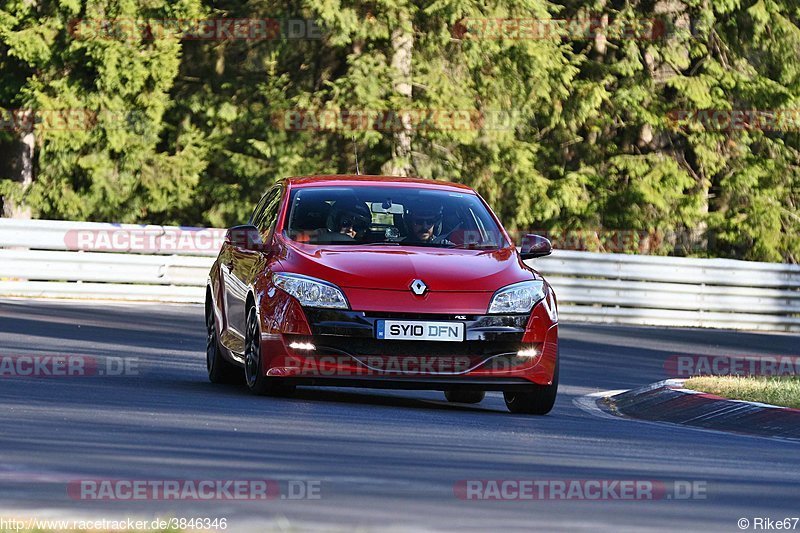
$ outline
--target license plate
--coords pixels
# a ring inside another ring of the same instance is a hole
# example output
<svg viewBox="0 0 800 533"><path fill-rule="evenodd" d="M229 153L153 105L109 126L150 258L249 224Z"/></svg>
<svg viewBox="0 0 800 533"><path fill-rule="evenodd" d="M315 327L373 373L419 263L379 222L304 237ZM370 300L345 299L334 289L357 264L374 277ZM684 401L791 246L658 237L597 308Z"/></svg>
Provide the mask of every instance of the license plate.
<svg viewBox="0 0 800 533"><path fill-rule="evenodd" d="M461 342L464 338L464 324L457 322L408 321L384 320L378 320L376 335L378 339L409 340L446 341L455 342Z"/></svg>

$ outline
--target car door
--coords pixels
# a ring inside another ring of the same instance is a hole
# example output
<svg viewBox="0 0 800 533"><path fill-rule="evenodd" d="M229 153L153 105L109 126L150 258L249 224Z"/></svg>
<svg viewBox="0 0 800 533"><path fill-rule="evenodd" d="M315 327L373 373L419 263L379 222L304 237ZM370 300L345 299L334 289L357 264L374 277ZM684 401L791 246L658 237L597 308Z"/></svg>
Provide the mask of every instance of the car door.
<svg viewBox="0 0 800 533"><path fill-rule="evenodd" d="M225 330L222 336L223 344L233 351L239 353L243 352L244 340L244 304L247 293L247 287L242 280L235 275L235 266L243 251L235 242L225 242L220 257L220 271L222 280L224 299L224 312ZM271 189L263 195L256 206L250 219L251 221L265 209Z"/></svg>
<svg viewBox="0 0 800 533"><path fill-rule="evenodd" d="M232 245L228 265L228 279L226 285L226 297L228 312L228 321L232 334L243 342L246 323L246 300L248 292L255 278L264 267L269 251L269 246L263 250L254 250ZM257 227L261 235L262 243L268 243L278 214L278 210L283 190L281 186L275 186L264 195L254 211L249 223Z"/></svg>

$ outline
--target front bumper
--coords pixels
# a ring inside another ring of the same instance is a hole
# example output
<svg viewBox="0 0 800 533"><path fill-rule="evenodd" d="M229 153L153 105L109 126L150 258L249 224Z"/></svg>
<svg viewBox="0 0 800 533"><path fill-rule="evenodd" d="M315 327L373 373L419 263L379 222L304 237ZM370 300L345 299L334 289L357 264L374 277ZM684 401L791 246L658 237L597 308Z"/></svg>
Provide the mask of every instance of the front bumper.
<svg viewBox="0 0 800 533"><path fill-rule="evenodd" d="M262 353L269 355L264 360L264 371L267 376L284 378L297 384L443 390L465 388L488 390L511 390L534 383L544 385L551 384L558 354L557 325L540 302L529 315L473 315L390 313L313 309L302 309L308 327L301 333L293 323L287 330L277 327L262 337ZM465 340L461 342L390 340L376 338L376 322L382 319L443 321L456 321L465 324Z"/></svg>
<svg viewBox="0 0 800 533"><path fill-rule="evenodd" d="M463 378L451 377L446 378L426 376L406 377L378 376L356 377L318 377L300 376L296 377L278 378L284 380L289 385L305 386L354 387L382 389L415 390L435 390L440 391L463 390L473 390L515 392L524 392L529 390L531 382L523 378L503 378L497 377L484 379L472 377Z"/></svg>

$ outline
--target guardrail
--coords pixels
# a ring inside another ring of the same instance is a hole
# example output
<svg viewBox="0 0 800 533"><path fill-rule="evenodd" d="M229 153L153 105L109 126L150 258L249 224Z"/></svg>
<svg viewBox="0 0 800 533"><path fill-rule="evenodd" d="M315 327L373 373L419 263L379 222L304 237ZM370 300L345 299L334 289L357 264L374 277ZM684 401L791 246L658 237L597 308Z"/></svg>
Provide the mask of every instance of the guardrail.
<svg viewBox="0 0 800 533"><path fill-rule="evenodd" d="M562 320L648 325L707 327L780 331L800 331L800 266L719 259L701 259L597 253L556 250L552 256L528 262L544 274L557 292ZM0 219L0 296L106 299L131 301L202 302L208 272L224 236L224 230L215 229L4 219Z"/></svg>
<svg viewBox="0 0 800 533"><path fill-rule="evenodd" d="M39 220L0 219L0 296L99 299L130 301L203 302L204 289L209 270L224 237L224 230L217 229Z"/></svg>
<svg viewBox="0 0 800 533"><path fill-rule="evenodd" d="M542 273L555 288L562 317L569 320L647 325L681 326L780 331L800 331L800 265L752 262L723 259L703 259L564 251L557 251L551 256L528 263Z"/></svg>

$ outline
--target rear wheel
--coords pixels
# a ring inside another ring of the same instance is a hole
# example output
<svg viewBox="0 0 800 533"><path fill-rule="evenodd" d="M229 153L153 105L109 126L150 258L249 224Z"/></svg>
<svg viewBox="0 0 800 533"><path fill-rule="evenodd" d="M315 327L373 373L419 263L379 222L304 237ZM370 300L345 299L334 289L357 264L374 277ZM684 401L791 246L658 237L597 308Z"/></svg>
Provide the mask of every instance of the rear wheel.
<svg viewBox="0 0 800 533"><path fill-rule="evenodd" d="M553 408L557 395L559 375L559 358L557 361L553 377L552 384L544 386L540 385L531 385L530 389L523 392L504 392L504 397L508 410L513 413L543 415L549 413Z"/></svg>
<svg viewBox="0 0 800 533"><path fill-rule="evenodd" d="M445 396L448 402L455 403L475 404L481 402L485 397L485 391L453 390L450 391L445 391Z"/></svg>
<svg viewBox="0 0 800 533"><path fill-rule="evenodd" d="M223 356L219 343L216 330L213 309L210 300L206 306L206 316L207 342L206 354L207 358L207 368L209 380L213 383L239 383L241 379L241 370Z"/></svg>
<svg viewBox="0 0 800 533"><path fill-rule="evenodd" d="M245 341L245 376L248 389L255 394L260 395L283 396L291 395L294 391L294 387L281 383L274 378L264 377L262 359L260 327L255 307L249 307L247 318Z"/></svg>

